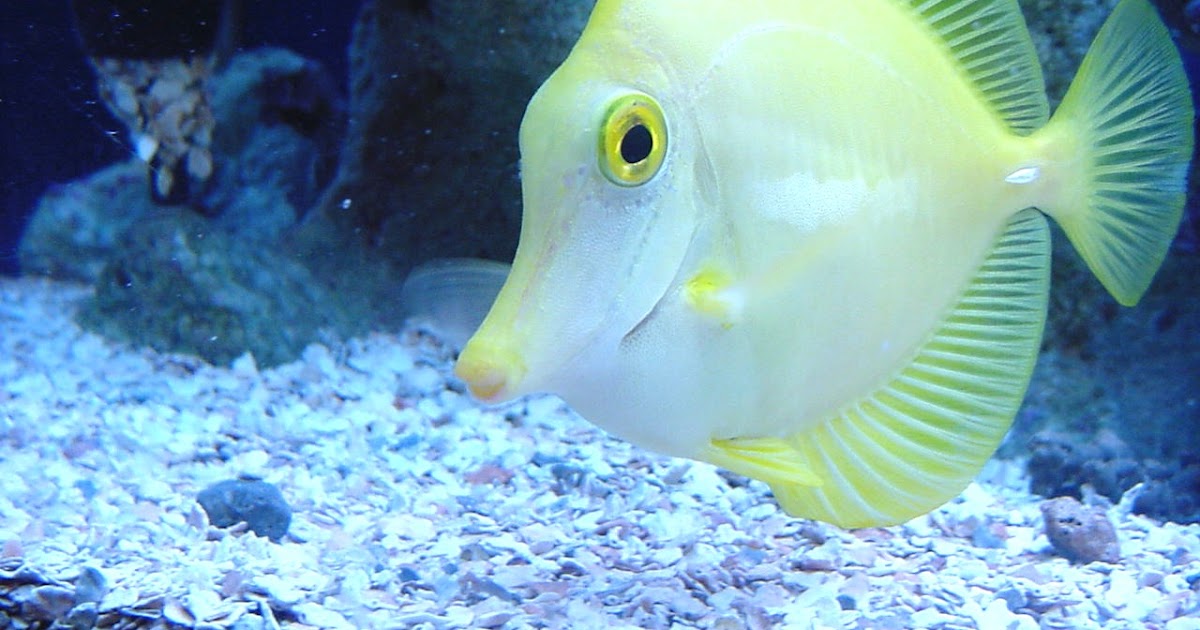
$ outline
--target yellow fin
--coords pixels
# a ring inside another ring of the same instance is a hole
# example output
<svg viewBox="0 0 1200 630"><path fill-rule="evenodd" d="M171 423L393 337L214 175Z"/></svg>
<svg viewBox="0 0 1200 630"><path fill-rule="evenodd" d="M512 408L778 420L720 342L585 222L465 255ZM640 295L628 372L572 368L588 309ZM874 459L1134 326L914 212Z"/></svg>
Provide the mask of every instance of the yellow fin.
<svg viewBox="0 0 1200 630"><path fill-rule="evenodd" d="M1072 149L1072 171L1064 173L1060 196L1041 208L1058 222L1095 275L1121 304L1132 305L1139 301L1167 253L1180 222L1185 201L1187 170L1192 155L1194 106L1178 51L1152 5L1145 0L1122 0L1104 24L1055 116L1042 134L1052 142Z"/></svg>
<svg viewBox="0 0 1200 630"><path fill-rule="evenodd" d="M684 284L685 297L688 304L696 311L720 321L724 327L730 327L740 316L740 305L734 292L730 290L731 280L727 274L712 267L705 267Z"/></svg>
<svg viewBox="0 0 1200 630"><path fill-rule="evenodd" d="M824 481L822 485L780 482L769 476L746 472L770 483L781 506L792 515L821 520L849 528L898 524L934 509L959 494L975 476L1005 435L1024 395L1038 352L1044 323L1049 283L1049 234L1045 219L1035 210L1025 210L1014 217L952 312L909 364L879 390L846 406L839 414L813 429L788 436L790 465ZM773 452L781 454L788 450L780 445Z"/></svg>
<svg viewBox="0 0 1200 630"><path fill-rule="evenodd" d="M1040 63L1017 0L904 0L942 40L967 76L1011 129L1024 136L1044 125L1050 113Z"/></svg>
<svg viewBox="0 0 1200 630"><path fill-rule="evenodd" d="M736 473L761 480L773 485L784 485L819 486L823 483L820 477L804 465L794 445L785 439L765 437L711 440L709 452L702 459Z"/></svg>

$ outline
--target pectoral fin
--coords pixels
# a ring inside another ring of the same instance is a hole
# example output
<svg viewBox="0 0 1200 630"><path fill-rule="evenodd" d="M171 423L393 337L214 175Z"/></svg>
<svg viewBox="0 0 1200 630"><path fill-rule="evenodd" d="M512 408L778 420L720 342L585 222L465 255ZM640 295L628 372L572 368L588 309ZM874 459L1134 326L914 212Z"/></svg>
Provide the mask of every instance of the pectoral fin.
<svg viewBox="0 0 1200 630"><path fill-rule="evenodd" d="M714 266L705 266L684 285L684 296L687 303L694 311L719 323L725 328L729 328L741 318L741 303L740 292L733 288L731 278Z"/></svg>

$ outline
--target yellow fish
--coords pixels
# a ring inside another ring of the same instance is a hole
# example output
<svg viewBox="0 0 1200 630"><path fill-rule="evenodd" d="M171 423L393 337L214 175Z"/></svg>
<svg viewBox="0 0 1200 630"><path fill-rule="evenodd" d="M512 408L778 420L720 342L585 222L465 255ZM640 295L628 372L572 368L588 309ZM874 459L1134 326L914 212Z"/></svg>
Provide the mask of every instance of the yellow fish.
<svg viewBox="0 0 1200 630"><path fill-rule="evenodd" d="M1057 222L1109 292L1124 305L1137 303L1161 263L1180 220L1192 143L1193 106L1178 53L1148 0L1122 0L1100 32L1062 104L1051 118L1036 54L1016 0L600 0L571 54L531 99L520 130L524 217L514 265L486 318L461 353L455 370L479 399L495 403L533 392L554 392L585 417L617 436L662 453L705 461L766 482L787 513L850 527L896 524L930 511L960 493L997 448L1025 394L1043 331L1049 286L1050 243L1047 216Z"/></svg>

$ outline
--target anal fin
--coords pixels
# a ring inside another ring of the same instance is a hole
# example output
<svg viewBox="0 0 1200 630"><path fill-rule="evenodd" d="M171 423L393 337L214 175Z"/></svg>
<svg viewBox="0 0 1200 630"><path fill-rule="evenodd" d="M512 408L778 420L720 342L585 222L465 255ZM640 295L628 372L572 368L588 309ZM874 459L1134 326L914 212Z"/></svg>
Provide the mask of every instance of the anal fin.
<svg viewBox="0 0 1200 630"><path fill-rule="evenodd" d="M739 474L758 479L773 485L802 486L819 486L823 483L820 477L805 465L791 441L781 438L762 437L712 440L705 460Z"/></svg>
<svg viewBox="0 0 1200 630"><path fill-rule="evenodd" d="M838 414L810 429L781 438L716 441L712 462L768 482L784 510L795 516L817 519L848 528L898 524L932 510L961 493L1002 441L1025 394L1040 346L1049 288L1049 233L1045 218L1034 209L1015 214L956 305L908 364L874 392L848 403Z"/></svg>

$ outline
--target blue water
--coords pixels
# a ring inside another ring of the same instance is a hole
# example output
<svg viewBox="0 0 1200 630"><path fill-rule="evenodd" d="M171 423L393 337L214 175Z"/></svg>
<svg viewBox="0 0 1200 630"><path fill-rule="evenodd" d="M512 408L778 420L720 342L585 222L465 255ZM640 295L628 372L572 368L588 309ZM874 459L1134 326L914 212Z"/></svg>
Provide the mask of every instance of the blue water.
<svg viewBox="0 0 1200 630"><path fill-rule="evenodd" d="M0 274L17 274L16 246L23 228L38 198L53 184L69 182L131 155L125 130L97 98L94 73L84 57L67 1L58 0L50 2L4 2L0 10ZM347 77L347 48L359 1L331 2L320 0L254 0L245 11L240 41L244 46L279 45L321 62L336 77Z"/></svg>

